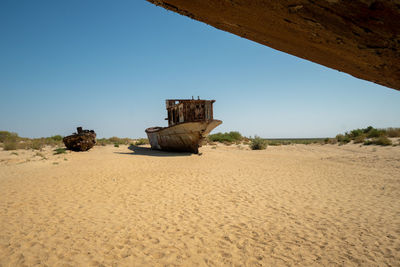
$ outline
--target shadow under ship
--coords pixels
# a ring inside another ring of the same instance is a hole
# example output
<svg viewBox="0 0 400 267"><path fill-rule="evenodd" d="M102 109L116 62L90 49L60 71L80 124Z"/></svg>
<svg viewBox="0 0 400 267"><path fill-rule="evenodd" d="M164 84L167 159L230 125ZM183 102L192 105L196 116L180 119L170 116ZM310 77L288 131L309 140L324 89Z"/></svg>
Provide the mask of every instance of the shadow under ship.
<svg viewBox="0 0 400 267"><path fill-rule="evenodd" d="M213 120L213 104L216 100L172 99L168 99L166 102L166 107L168 114L168 127L153 127L145 129L152 149L171 151L198 153L199 146L201 147L207 136L212 130L222 123L222 120Z"/></svg>

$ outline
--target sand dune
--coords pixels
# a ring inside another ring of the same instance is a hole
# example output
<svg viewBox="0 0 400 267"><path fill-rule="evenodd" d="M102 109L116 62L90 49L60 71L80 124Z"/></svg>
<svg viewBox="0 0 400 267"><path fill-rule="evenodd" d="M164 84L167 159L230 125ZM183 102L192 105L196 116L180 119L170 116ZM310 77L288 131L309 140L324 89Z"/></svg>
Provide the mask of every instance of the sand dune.
<svg viewBox="0 0 400 267"><path fill-rule="evenodd" d="M400 147L371 147L324 145L294 145L290 146L270 147L264 151L252 151L234 146L203 147L201 156L195 155L154 152L146 148L135 148L133 152L125 146L117 148L111 146L97 147L88 152L52 155L50 148L39 155L30 151L17 151L18 156L6 151L0 151L0 266L142 266L179 265L222 266L325 265L400 266Z"/></svg>

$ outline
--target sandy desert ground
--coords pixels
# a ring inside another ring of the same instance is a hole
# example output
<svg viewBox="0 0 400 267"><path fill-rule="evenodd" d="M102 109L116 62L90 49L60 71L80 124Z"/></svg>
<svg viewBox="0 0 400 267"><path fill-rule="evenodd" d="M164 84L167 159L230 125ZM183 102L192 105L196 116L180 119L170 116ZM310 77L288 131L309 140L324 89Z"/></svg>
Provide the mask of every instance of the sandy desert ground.
<svg viewBox="0 0 400 267"><path fill-rule="evenodd" d="M291 145L270 147L263 151L251 151L243 147L231 146L205 147L201 149L202 155L178 154L152 151L146 147L96 147L88 152L53 155L50 147L42 152L17 150L18 155L9 151L0 151L0 266L154 266L169 265L198 266L271 266L292 265L313 266L317 265L350 266L400 266L400 147L385 147L349 145Z"/></svg>

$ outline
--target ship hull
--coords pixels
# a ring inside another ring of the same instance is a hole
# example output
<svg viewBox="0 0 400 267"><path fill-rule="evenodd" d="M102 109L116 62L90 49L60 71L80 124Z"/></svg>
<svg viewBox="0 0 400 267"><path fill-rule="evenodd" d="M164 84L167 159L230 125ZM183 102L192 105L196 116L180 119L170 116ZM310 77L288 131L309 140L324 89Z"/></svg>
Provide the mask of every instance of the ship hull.
<svg viewBox="0 0 400 267"><path fill-rule="evenodd" d="M172 126L163 128L161 127L156 127L145 129L152 149L171 151L198 153L198 148L200 147L207 136L212 130L223 122L219 120L210 120L212 121L188 122L180 123Z"/></svg>

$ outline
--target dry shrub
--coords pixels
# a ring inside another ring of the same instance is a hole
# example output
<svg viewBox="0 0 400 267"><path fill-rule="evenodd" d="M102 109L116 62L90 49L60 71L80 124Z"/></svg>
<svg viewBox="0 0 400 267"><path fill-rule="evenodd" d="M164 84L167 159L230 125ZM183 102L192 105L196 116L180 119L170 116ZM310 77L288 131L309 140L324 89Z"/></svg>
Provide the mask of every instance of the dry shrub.
<svg viewBox="0 0 400 267"><path fill-rule="evenodd" d="M254 139L251 140L250 147L253 150L263 150L267 148L267 141L257 136L255 136Z"/></svg>
<svg viewBox="0 0 400 267"><path fill-rule="evenodd" d="M45 146L45 143L40 139L32 139L27 145L27 149L40 150Z"/></svg>
<svg viewBox="0 0 400 267"><path fill-rule="evenodd" d="M18 149L17 148L17 142L15 141L6 141L5 143L4 141L3 150L7 151L14 150Z"/></svg>
<svg viewBox="0 0 400 267"><path fill-rule="evenodd" d="M356 144L360 143L364 143L366 136L364 135L360 135L354 138L354 143Z"/></svg>
<svg viewBox="0 0 400 267"><path fill-rule="evenodd" d="M400 137L400 128L387 128L386 130L387 136L392 138L396 137Z"/></svg>
<svg viewBox="0 0 400 267"><path fill-rule="evenodd" d="M347 135L339 134L336 136L337 142L341 145L349 143L351 140L351 138L346 134Z"/></svg>
<svg viewBox="0 0 400 267"><path fill-rule="evenodd" d="M375 138L371 140L368 140L364 142L364 145L374 145L387 146L392 145L392 141L386 137L385 136L382 136Z"/></svg>
<svg viewBox="0 0 400 267"><path fill-rule="evenodd" d="M335 138L330 138L329 140L329 144L337 144L337 139Z"/></svg>

